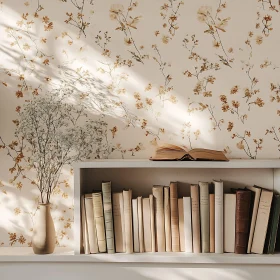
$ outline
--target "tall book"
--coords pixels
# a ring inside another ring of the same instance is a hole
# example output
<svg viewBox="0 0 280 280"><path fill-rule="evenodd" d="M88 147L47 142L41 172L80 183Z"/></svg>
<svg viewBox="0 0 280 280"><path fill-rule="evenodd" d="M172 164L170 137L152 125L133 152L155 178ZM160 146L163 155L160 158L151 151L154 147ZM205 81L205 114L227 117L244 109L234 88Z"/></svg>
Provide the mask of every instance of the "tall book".
<svg viewBox="0 0 280 280"><path fill-rule="evenodd" d="M235 238L235 251L233 251L237 254L246 254L247 252L249 234L250 218L251 196L251 192L247 190L237 190L236 193L236 214L235 221L236 219Z"/></svg>
<svg viewBox="0 0 280 280"><path fill-rule="evenodd" d="M236 194L224 194L224 239L223 237L224 243L224 252L226 252L233 253L235 249L235 224L236 204Z"/></svg>
<svg viewBox="0 0 280 280"><path fill-rule="evenodd" d="M117 193L113 193L113 213L114 223L115 243L115 248L117 253L125 253L126 250L125 245L125 239L124 218L124 213L123 196L123 192L119 192Z"/></svg>
<svg viewBox="0 0 280 280"><path fill-rule="evenodd" d="M180 250L179 231L179 225L178 206L178 191L177 182L171 182L170 185L170 199L171 219L171 239L172 251L175 252L179 252Z"/></svg>
<svg viewBox="0 0 280 280"><path fill-rule="evenodd" d="M256 186L248 186L250 187L245 187L254 193L253 207L252 214L251 222L250 227L249 238L248 242L247 253L251 253L251 249L252 245L253 237L255 229L257 215L259 204L260 197L261 193L261 188L260 188Z"/></svg>
<svg viewBox="0 0 280 280"><path fill-rule="evenodd" d="M221 181L214 181L215 193L215 242L215 253L222 253L224 252L223 243L224 245L223 238L224 234L223 233L223 227L224 229L223 222L223 212L224 204L223 197L224 199L223 188L223 182Z"/></svg>
<svg viewBox="0 0 280 280"><path fill-rule="evenodd" d="M139 230L138 213L138 204L137 197L136 199L132 199L132 208L133 226L133 236L134 252L138 253L139 251L140 253L139 236Z"/></svg>
<svg viewBox="0 0 280 280"><path fill-rule="evenodd" d="M256 222L251 251L253 253L262 254L264 249L264 246L267 230L269 218L271 206L273 196L273 192L268 190L263 189L261 193L259 205Z"/></svg>
<svg viewBox="0 0 280 280"><path fill-rule="evenodd" d="M184 235L185 241L185 249L184 251L188 253L192 253L193 252L192 235L192 226L191 207L191 198L189 197L183 197L183 206L184 224L184 231L185 237Z"/></svg>
<svg viewBox="0 0 280 280"><path fill-rule="evenodd" d="M143 212L143 222L144 240L144 251L147 252L151 252L152 250L151 230L151 218L150 203L150 199L148 198L142 198Z"/></svg>
<svg viewBox="0 0 280 280"><path fill-rule="evenodd" d="M171 217L170 206L170 202L169 187L165 186L167 187L164 187L164 214L165 232L165 242L166 252L170 252L172 251L171 242Z"/></svg>
<svg viewBox="0 0 280 280"><path fill-rule="evenodd" d="M151 193L149 196L150 204L150 209L151 225L151 250L152 252L156 252L156 237L155 220L155 216L154 209L155 211L154 201L154 197Z"/></svg>
<svg viewBox="0 0 280 280"><path fill-rule="evenodd" d="M210 225L210 253L215 253L215 194L209 194L209 201Z"/></svg>
<svg viewBox="0 0 280 280"><path fill-rule="evenodd" d="M179 198L178 201L178 206L179 224L179 233L180 239L179 237L180 243L180 251L183 252L185 251L185 240L184 223L184 215L183 202L183 198Z"/></svg>
<svg viewBox="0 0 280 280"><path fill-rule="evenodd" d="M143 212L142 201L142 197L138 197L137 199L138 205L138 220L139 226L138 224L139 234L139 252L142 253L145 251L144 248L144 234L143 217Z"/></svg>
<svg viewBox="0 0 280 280"><path fill-rule="evenodd" d="M92 193L93 210L95 223L96 227L96 231L98 247L99 252L102 253L106 252L106 242L105 231L104 218L103 211L102 194L101 192Z"/></svg>
<svg viewBox="0 0 280 280"><path fill-rule="evenodd" d="M128 190L123 190L124 210L124 216L125 236L125 241L126 253L133 253L133 238L132 219L132 190L130 189Z"/></svg>
<svg viewBox="0 0 280 280"><path fill-rule="evenodd" d="M151 189L154 197L155 205L155 217L156 241L156 251L159 252L165 252L165 237L164 218L164 211L163 192L163 186L155 186Z"/></svg>
<svg viewBox="0 0 280 280"><path fill-rule="evenodd" d="M103 200L104 214L105 228L107 247L107 251L110 255L110 253L115 253L114 234L113 220L112 205L112 197L111 186L111 182L102 182L102 194Z"/></svg>
<svg viewBox="0 0 280 280"><path fill-rule="evenodd" d="M90 249L89 245L88 232L87 222L85 206L85 197L83 194L81 197L81 216L82 232L83 244L84 254L90 254ZM93 219L93 214L92 217Z"/></svg>
<svg viewBox="0 0 280 280"><path fill-rule="evenodd" d="M193 241L193 252L196 253L200 253L201 251L200 232L200 214L199 195L199 189L198 185L191 185L191 201L192 217L192 221Z"/></svg>
<svg viewBox="0 0 280 280"><path fill-rule="evenodd" d="M202 253L209 253L210 251L210 226L209 205L209 183L207 182L199 182L200 192L200 210L201 230L201 237Z"/></svg>
<svg viewBox="0 0 280 280"><path fill-rule="evenodd" d="M265 252L268 254L273 254L275 250L276 241L279 223L280 211L280 194L279 196L278 194L273 196L270 219L267 233L265 247Z"/></svg>

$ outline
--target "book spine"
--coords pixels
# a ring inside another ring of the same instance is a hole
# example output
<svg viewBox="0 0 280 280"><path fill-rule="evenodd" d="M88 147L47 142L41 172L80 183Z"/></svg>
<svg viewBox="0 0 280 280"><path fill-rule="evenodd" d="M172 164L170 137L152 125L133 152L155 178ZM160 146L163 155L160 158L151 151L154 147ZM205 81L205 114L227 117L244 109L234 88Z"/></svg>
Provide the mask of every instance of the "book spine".
<svg viewBox="0 0 280 280"><path fill-rule="evenodd" d="M224 197L224 251L227 252L233 253L235 248L235 224L236 204L236 194L225 194Z"/></svg>
<svg viewBox="0 0 280 280"><path fill-rule="evenodd" d="M150 207L151 226L151 250L152 252L156 252L156 237L155 226L155 222L154 205L154 197L151 193L151 195L149 195Z"/></svg>
<svg viewBox="0 0 280 280"><path fill-rule="evenodd" d="M124 214L125 234L125 239L126 249L126 253L133 253L133 242L132 223L132 190L125 190L123 191L124 209Z"/></svg>
<svg viewBox="0 0 280 280"><path fill-rule="evenodd" d="M184 223L184 215L183 204L183 200L184 199L180 198L178 200L178 206L179 224L179 233L180 239L179 237L180 245L180 251L183 252L185 251L185 240Z"/></svg>
<svg viewBox="0 0 280 280"><path fill-rule="evenodd" d="M215 253L215 194L209 194L209 199L210 217L210 253Z"/></svg>
<svg viewBox="0 0 280 280"><path fill-rule="evenodd" d="M209 253L210 249L210 232L209 209L209 184L206 182L199 182L200 190L200 208L201 228L201 237L202 253Z"/></svg>
<svg viewBox="0 0 280 280"><path fill-rule="evenodd" d="M89 244L88 231L87 222L85 206L85 199L84 195L82 195L81 200L81 216L82 232L83 244L84 254L90 254Z"/></svg>
<svg viewBox="0 0 280 280"><path fill-rule="evenodd" d="M133 236L134 252L138 253L140 251L139 244L139 230L138 213L138 206L137 197L136 199L132 199L132 207L133 225Z"/></svg>
<svg viewBox="0 0 280 280"><path fill-rule="evenodd" d="M161 186L154 186L152 190L155 202L155 215L156 235L156 251L159 252L165 252L165 238L164 219L164 212L163 193L163 187Z"/></svg>
<svg viewBox="0 0 280 280"><path fill-rule="evenodd" d="M171 221L170 204L169 187L164 187L164 213L165 231L165 238L166 244L165 242L166 248L166 252L170 252L172 251L171 242Z"/></svg>
<svg viewBox="0 0 280 280"><path fill-rule="evenodd" d="M192 220L193 240L193 252L196 253L200 253L201 251L200 232L200 214L199 195L199 189L198 185L191 185L191 200L192 216Z"/></svg>
<svg viewBox="0 0 280 280"><path fill-rule="evenodd" d="M111 186L111 182L103 182L102 185L102 193L103 201L104 213L105 229L107 246L107 250L108 254L115 253L114 234L113 220L112 207L112 201Z"/></svg>
<svg viewBox="0 0 280 280"><path fill-rule="evenodd" d="M259 207L257 215L257 219L255 229L251 251L253 253L262 254L264 249L264 246L267 230L271 207L272 200L273 196L273 192L271 191L262 190L261 196L260 198Z"/></svg>
<svg viewBox="0 0 280 280"><path fill-rule="evenodd" d="M115 248L117 253L123 253L125 252L124 233L123 223L124 223L123 201L123 193L113 193L113 211L114 223L115 243Z"/></svg>
<svg viewBox="0 0 280 280"><path fill-rule="evenodd" d="M143 207L143 219L144 237L144 251L147 252L151 252L152 248L151 235L151 218L150 203L150 199L148 198L144 198L142 199Z"/></svg>
<svg viewBox="0 0 280 280"><path fill-rule="evenodd" d="M137 199L138 203L138 216L139 228L138 226L139 232L139 249L140 253L143 253L144 251L144 233L143 220L143 216L142 201L142 197L138 197Z"/></svg>
<svg viewBox="0 0 280 280"><path fill-rule="evenodd" d="M248 240L249 235L250 213L251 192L250 191L238 190L236 193L236 220L235 225L236 223L235 242L235 253L238 254L246 254L247 252Z"/></svg>
<svg viewBox="0 0 280 280"><path fill-rule="evenodd" d="M106 252L106 245L105 230L104 221L103 208L102 197L101 193L93 193L92 196L93 207L94 217L96 228L97 240L99 252L102 253Z"/></svg>
<svg viewBox="0 0 280 280"><path fill-rule="evenodd" d="M223 208L224 204L223 197L223 182L221 181L216 181L214 182L215 186L215 207L214 205L215 213L215 253L220 253L220 254L224 252L223 243L224 245L223 236L224 236L223 229L224 229L223 222Z"/></svg>
<svg viewBox="0 0 280 280"><path fill-rule="evenodd" d="M193 251L192 236L192 227L191 208L191 198L189 197L183 197L183 204L184 222L184 231L185 237L184 235L185 241L185 252L190 253L194 252Z"/></svg>
<svg viewBox="0 0 280 280"><path fill-rule="evenodd" d="M170 198L171 218L171 229L172 251L175 252L179 252L180 250L179 231L179 224L178 207L178 203L177 182L171 182L170 185Z"/></svg>

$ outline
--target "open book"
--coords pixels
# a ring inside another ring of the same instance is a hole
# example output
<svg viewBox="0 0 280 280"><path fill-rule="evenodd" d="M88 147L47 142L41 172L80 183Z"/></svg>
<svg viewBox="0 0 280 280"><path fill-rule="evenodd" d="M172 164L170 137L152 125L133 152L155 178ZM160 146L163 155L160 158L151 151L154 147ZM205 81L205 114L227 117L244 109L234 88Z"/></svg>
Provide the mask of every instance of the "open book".
<svg viewBox="0 0 280 280"><path fill-rule="evenodd" d="M207 149L202 149L198 148L189 150L186 147L182 146L178 146L170 144L165 144L163 145L158 147L153 157L150 158L150 160L158 161L163 160L182 160L180 161L186 160L217 161L229 161L222 151L211 150Z"/></svg>

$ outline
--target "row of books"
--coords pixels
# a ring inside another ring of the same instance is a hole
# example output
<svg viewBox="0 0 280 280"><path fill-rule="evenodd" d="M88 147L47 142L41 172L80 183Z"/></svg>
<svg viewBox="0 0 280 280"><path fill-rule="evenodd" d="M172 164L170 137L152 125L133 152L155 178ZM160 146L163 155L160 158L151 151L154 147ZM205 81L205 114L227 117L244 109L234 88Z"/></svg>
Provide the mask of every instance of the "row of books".
<svg viewBox="0 0 280 280"><path fill-rule="evenodd" d="M102 182L102 191L83 195L81 202L83 245L85 254L96 253L182 252L193 253L222 253L229 252L238 254L255 253L261 254L266 253L274 253L278 229L280 210L280 196L271 191L255 186L233 190L229 193L224 193L223 181L214 181L213 183L201 182L197 185L190 185L190 197L178 198L178 182L171 182L169 186L153 186L152 193L147 198L142 197L132 198L132 190L124 190L120 192L112 193L111 182ZM214 193L209 193L209 184L214 185Z"/></svg>

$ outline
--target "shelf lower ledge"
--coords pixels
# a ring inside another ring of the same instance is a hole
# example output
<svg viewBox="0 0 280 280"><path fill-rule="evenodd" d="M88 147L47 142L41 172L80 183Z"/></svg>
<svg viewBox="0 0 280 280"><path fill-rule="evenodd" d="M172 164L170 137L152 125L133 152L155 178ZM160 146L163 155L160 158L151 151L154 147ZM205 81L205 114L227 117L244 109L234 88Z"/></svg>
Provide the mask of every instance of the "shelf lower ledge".
<svg viewBox="0 0 280 280"><path fill-rule="evenodd" d="M244 265L248 264L255 265L280 265L280 254L268 255L258 255L256 254L240 255L228 253L222 254L215 254L211 253L207 254L176 253L143 253L125 254L121 253L113 254L74 255L73 251L66 248L56 248L55 254L47 255L34 255L31 248L6 248L2 247L0 250L0 262L27 262L42 263L46 262L51 263L55 262L64 263L104 263L102 264L111 263L137 263L180 264L235 264Z"/></svg>

